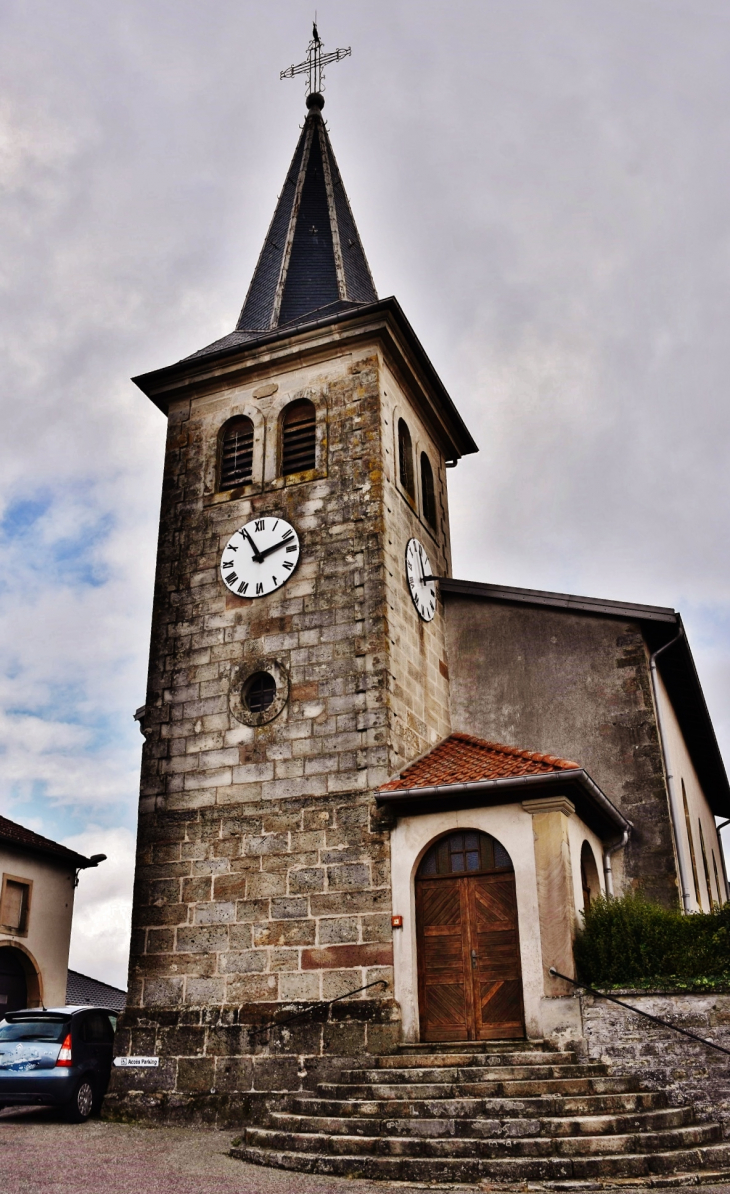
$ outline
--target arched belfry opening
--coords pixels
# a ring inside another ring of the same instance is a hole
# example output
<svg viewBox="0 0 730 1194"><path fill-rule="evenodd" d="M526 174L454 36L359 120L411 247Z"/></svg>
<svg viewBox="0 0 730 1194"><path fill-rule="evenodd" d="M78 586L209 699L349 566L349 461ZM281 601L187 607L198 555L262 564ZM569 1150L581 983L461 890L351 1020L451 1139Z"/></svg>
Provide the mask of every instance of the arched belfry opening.
<svg viewBox="0 0 730 1194"><path fill-rule="evenodd" d="M500 842L490 835L473 829L452 831L433 842L422 857L416 876L416 902L419 998L421 1039L427 1042L519 1038L525 1035L515 879L511 858Z"/></svg>

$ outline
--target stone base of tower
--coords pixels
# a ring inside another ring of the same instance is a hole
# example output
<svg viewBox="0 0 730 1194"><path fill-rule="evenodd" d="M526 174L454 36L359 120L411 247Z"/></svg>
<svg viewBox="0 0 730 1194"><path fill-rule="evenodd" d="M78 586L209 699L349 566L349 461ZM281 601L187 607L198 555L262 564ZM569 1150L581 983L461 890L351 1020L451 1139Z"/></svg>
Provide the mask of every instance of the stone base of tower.
<svg viewBox="0 0 730 1194"><path fill-rule="evenodd" d="M258 1004L224 1009L199 1008L127 1008L117 1034L116 1053L159 1057L158 1067L114 1069L104 1108L105 1118L144 1120L166 1123L201 1123L223 1127L239 1127L247 1122L261 1122L271 1104L288 1095L315 1090L320 1082L336 1081L342 1069L352 1065L353 1059L393 1053L401 1039L400 1009L393 1000L360 1000L309 1010L307 1004ZM305 1012L303 1019L254 1036L255 1029L273 1019L280 1020Z"/></svg>

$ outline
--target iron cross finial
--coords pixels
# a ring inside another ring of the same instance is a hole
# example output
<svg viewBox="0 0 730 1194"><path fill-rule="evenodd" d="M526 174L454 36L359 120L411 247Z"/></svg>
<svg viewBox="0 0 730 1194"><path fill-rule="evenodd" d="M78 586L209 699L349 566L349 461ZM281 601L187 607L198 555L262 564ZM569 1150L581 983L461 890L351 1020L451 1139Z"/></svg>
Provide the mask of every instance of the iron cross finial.
<svg viewBox="0 0 730 1194"><path fill-rule="evenodd" d="M307 59L299 64L292 65L280 73L280 79L291 78L301 74L307 74L307 96L317 95L321 97L324 86L324 67L351 55L351 47L337 49L328 53L324 53L324 44L319 35L315 18L312 31L312 38L307 48Z"/></svg>

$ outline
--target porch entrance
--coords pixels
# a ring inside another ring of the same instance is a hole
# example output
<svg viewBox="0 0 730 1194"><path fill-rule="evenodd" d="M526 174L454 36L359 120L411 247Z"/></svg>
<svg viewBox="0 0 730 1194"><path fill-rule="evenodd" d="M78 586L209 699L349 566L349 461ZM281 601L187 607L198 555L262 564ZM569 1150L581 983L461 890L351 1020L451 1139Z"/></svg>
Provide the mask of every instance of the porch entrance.
<svg viewBox="0 0 730 1194"><path fill-rule="evenodd" d="M525 1035L514 872L509 855L495 838L477 831L459 831L440 839L429 849L421 862L416 880L417 940L421 1039L427 1042L521 1038Z"/></svg>

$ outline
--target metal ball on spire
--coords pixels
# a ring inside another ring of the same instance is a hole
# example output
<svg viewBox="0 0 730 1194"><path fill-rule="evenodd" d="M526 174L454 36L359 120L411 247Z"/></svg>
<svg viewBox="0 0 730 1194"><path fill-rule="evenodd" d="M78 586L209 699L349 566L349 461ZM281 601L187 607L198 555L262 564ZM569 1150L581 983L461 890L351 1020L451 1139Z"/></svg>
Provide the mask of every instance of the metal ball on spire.
<svg viewBox="0 0 730 1194"><path fill-rule="evenodd" d="M324 67L351 55L351 47L337 49L328 53L323 53L324 44L320 38L315 20L313 24L312 38L307 48L307 59L299 64L293 64L280 73L280 79L290 78L307 73L307 107L311 110L324 107Z"/></svg>

